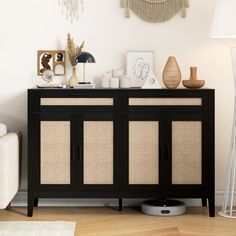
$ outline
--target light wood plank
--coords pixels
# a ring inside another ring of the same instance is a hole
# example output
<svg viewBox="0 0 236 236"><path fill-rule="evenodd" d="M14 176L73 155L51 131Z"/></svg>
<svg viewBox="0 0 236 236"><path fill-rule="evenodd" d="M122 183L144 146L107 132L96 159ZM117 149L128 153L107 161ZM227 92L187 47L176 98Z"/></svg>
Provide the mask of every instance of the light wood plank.
<svg viewBox="0 0 236 236"><path fill-rule="evenodd" d="M236 227L235 220L229 219L225 219L219 216L212 218L209 217L207 208L196 207L188 208L186 215L175 217L157 217L144 215L135 209L125 208L123 212L119 212L111 208L50 208L51 207L43 208L44 207L35 208L33 217L31 218L26 217L26 208L14 208L13 206L12 211L0 210L0 220L15 221L13 220L26 221L54 221L59 220L76 221L77 225L76 232L76 236L142 236L150 236L154 235L159 236L226 236L236 236Z"/></svg>

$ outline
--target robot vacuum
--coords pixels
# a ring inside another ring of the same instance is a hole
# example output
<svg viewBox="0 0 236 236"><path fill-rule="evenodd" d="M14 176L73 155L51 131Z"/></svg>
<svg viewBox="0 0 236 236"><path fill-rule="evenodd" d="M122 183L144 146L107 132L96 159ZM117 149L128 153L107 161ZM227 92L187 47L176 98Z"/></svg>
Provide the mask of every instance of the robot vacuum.
<svg viewBox="0 0 236 236"><path fill-rule="evenodd" d="M164 200L161 199L157 200L150 200L146 201L141 205L141 209L144 214L155 216L177 216L185 214L186 210L186 206L183 202L175 200Z"/></svg>

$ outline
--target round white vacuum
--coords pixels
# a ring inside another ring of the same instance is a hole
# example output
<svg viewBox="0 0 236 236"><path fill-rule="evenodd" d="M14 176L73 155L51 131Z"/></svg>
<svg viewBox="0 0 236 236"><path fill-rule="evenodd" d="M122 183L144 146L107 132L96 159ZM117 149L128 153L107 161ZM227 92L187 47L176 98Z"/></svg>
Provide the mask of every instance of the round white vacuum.
<svg viewBox="0 0 236 236"><path fill-rule="evenodd" d="M141 205L141 209L143 213L154 216L177 216L185 214L186 210L186 206L183 202L175 200L170 200L166 199L168 200L150 200L146 201Z"/></svg>

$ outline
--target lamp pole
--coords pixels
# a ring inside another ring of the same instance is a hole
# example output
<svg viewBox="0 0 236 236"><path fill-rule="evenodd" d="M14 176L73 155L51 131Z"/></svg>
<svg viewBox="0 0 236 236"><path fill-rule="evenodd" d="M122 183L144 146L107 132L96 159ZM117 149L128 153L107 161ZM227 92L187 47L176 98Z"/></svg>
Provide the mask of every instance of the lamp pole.
<svg viewBox="0 0 236 236"><path fill-rule="evenodd" d="M83 64L83 81L85 84L86 76L86 66L84 62Z"/></svg>
<svg viewBox="0 0 236 236"><path fill-rule="evenodd" d="M236 210L234 210L235 181L236 173L236 48L231 48L232 63L233 67L234 91L234 113L232 130L231 137L231 142L229 155L228 166L226 174L226 178L224 194L222 210L219 214L220 216L228 218L236 218L235 214ZM211 38L236 38L236 24L235 26L236 18L236 0L219 0L216 7L211 30Z"/></svg>

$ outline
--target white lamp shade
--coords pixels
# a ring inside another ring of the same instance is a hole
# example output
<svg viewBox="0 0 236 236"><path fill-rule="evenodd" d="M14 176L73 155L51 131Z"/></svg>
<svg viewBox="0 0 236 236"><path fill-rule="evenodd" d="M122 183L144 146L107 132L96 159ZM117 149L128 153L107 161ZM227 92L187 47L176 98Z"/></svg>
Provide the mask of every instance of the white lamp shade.
<svg viewBox="0 0 236 236"><path fill-rule="evenodd" d="M220 38L236 38L236 0L219 0L217 4L214 17L210 34L211 37Z"/></svg>

